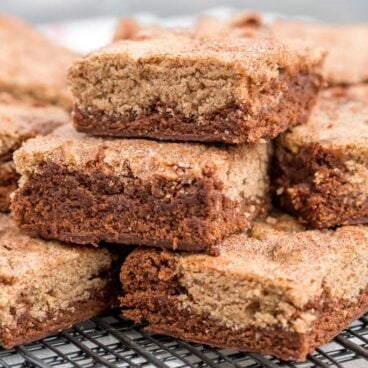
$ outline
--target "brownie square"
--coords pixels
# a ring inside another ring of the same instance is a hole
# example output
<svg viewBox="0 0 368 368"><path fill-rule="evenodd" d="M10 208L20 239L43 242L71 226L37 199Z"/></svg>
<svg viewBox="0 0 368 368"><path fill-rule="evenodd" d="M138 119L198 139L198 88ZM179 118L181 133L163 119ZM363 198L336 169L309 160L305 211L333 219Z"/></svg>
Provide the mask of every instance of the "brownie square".
<svg viewBox="0 0 368 368"><path fill-rule="evenodd" d="M60 129L51 136L29 140L14 155L16 169L21 174L20 187L16 192L12 202L13 216L21 228L31 235L81 244L97 244L103 241L125 244L137 244L172 248L182 250L205 250L215 254L219 252L218 241L231 234L249 227L257 216L268 207L268 175L269 145L265 143L232 146L218 145L163 143L146 140L101 139L78 133L68 126Z"/></svg>
<svg viewBox="0 0 368 368"><path fill-rule="evenodd" d="M276 143L276 159L273 176L277 202L287 211L295 214L303 221L316 228L334 227L339 225L368 223L368 153L367 149L368 137L368 87L363 85L349 88L334 88L323 93L307 124L303 126L297 127L279 137Z"/></svg>
<svg viewBox="0 0 368 368"><path fill-rule="evenodd" d="M317 347L328 342L355 319L364 314L368 308L368 275L367 271L368 257L368 231L367 227L349 226L340 228L335 231L305 230L294 220L284 215L270 217L265 221L254 226L250 235L244 233L231 236L221 243L222 254L218 257L195 253L177 253L149 248L138 248L131 253L123 264L121 271L121 279L124 293L121 299L123 315L137 322L147 321L147 331L169 335L182 339L218 347L275 355L280 359L302 361Z"/></svg>
<svg viewBox="0 0 368 368"><path fill-rule="evenodd" d="M67 86L67 69L78 54L56 44L30 25L18 19L0 14L0 91L8 92L17 97L29 101L55 104L70 109L72 104L72 98Z"/></svg>
<svg viewBox="0 0 368 368"><path fill-rule="evenodd" d="M263 38L222 37L211 39L194 39L183 34L163 32L162 36L137 40L128 40L115 43L74 62L69 72L70 85L75 99L73 118L76 129L81 132L104 136L139 137L169 140L238 143L255 143L263 139L273 138L290 127L305 122L314 103L322 81L320 70L324 54L321 50L309 48L300 43L284 44L275 39Z"/></svg>
<svg viewBox="0 0 368 368"><path fill-rule="evenodd" d="M0 345L7 348L39 339L80 322L116 305L118 289L118 279L117 275L118 255L104 248L79 247L69 246L56 242L33 239L21 233L8 215L0 214Z"/></svg>
<svg viewBox="0 0 368 368"><path fill-rule="evenodd" d="M10 195L16 188L19 177L15 170L12 158L14 151L21 146L22 143L28 139L37 135L44 135L49 133L58 127L65 124L70 123L70 116L61 108L48 105L24 103L17 100L7 94L2 93L0 96L0 211L5 212L9 211Z"/></svg>
<svg viewBox="0 0 368 368"><path fill-rule="evenodd" d="M361 46L365 44L368 37L368 24L354 24L334 25L315 22L282 20L278 20L269 25L271 32L276 36L282 39L297 39L309 42L317 47L322 47L328 51L323 70L324 78L328 84L332 86L343 85L350 85L368 81L368 51L366 47Z"/></svg>

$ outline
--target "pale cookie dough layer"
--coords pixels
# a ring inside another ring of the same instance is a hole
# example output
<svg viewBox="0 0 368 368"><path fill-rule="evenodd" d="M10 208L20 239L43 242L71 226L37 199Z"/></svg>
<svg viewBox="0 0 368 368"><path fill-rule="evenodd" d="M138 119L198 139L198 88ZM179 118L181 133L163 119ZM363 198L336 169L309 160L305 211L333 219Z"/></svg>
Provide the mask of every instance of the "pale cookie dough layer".
<svg viewBox="0 0 368 368"><path fill-rule="evenodd" d="M5 215L0 216L0 345L7 348L44 337L63 328L68 328L75 323L91 317L113 306L116 302L117 288L115 269L118 258L116 254L104 248L99 249L70 246L55 242L48 242L31 238L21 233L9 217Z"/></svg>
<svg viewBox="0 0 368 368"><path fill-rule="evenodd" d="M15 154L16 169L21 174L20 188L15 194L12 207L14 217L23 230L32 235L82 244L94 244L104 241L126 244L139 244L188 250L205 250L215 253L219 252L217 242L232 233L249 228L255 217L266 210L268 202L268 174L269 146L266 142L255 145L222 146L195 144L160 143L146 140L109 140L90 137L77 133L71 127L56 131L52 136L30 140Z"/></svg>
<svg viewBox="0 0 368 368"><path fill-rule="evenodd" d="M291 220L280 216L255 225L250 236L245 234L233 235L221 243L222 254L218 257L191 253L176 253L151 249L136 249L122 265L121 276L124 292L121 302L125 315L136 321L148 320L148 330L212 345L275 355L284 359L304 360L307 354L318 346L327 342L354 319L364 313L368 306L367 288L368 280L368 230L363 227L344 227L334 231L305 231L296 224L290 229Z"/></svg>
<svg viewBox="0 0 368 368"><path fill-rule="evenodd" d="M323 59L323 51L300 45L287 45L271 39L221 38L210 40L193 39L180 34L137 41L131 40L116 43L75 62L69 73L70 84L75 98L74 123L79 131L100 135L131 137L147 137L172 140L213 141L234 143L257 142L262 138L272 138L289 127L305 122L321 85L320 69Z"/></svg>

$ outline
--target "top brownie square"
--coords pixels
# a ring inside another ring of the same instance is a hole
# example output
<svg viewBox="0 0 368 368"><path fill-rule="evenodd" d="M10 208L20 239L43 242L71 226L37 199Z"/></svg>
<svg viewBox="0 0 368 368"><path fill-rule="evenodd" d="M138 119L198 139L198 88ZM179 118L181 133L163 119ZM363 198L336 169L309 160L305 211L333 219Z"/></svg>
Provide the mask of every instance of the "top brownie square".
<svg viewBox="0 0 368 368"><path fill-rule="evenodd" d="M118 42L75 62L69 72L70 83L75 100L74 122L78 131L104 136L143 137L170 140L239 143L254 143L263 138L273 138L291 126L305 122L314 103L322 81L320 70L324 54L321 50L309 48L301 44L283 44L278 41L264 38L240 38L194 39L178 34L165 34L154 39L130 40Z"/></svg>

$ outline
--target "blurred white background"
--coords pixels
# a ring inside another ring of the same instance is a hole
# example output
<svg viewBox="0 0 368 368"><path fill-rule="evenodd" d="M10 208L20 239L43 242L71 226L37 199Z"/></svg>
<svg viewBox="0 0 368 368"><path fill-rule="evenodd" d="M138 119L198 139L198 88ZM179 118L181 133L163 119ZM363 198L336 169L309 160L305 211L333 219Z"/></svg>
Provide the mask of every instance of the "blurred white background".
<svg viewBox="0 0 368 368"><path fill-rule="evenodd" d="M38 0L0 0L0 10L20 16L34 22L51 22L99 16L113 16L128 15L145 12L151 12L162 17L177 15L191 15L218 6L224 6L242 9L246 8L264 11L281 13L287 15L303 15L326 21L339 23L343 22L368 21L368 0L308 0L304 1L298 0L250 0L246 1L236 0L155 0Z"/></svg>
<svg viewBox="0 0 368 368"><path fill-rule="evenodd" d="M261 11L265 14L272 16L278 14L291 17L298 16L324 21L337 23L356 22L368 22L368 0L246 0L145 0L0 0L0 11L18 16L36 24L52 38L62 44L82 53L86 53L105 45L111 42L117 19L122 16L135 16L142 24L147 24L160 22L168 26L188 26L193 19L193 15L206 13L220 17L226 17L238 9L251 9Z"/></svg>

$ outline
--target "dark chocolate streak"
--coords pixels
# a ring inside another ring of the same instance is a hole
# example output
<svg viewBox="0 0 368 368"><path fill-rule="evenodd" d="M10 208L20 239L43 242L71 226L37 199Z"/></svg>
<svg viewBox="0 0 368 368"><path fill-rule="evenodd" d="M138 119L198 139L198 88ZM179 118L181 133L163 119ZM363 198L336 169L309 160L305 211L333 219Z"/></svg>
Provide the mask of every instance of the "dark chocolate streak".
<svg viewBox="0 0 368 368"><path fill-rule="evenodd" d="M7 163L3 164L0 163L0 212L8 212L10 204L10 194L16 190L19 177L14 168L7 166Z"/></svg>
<svg viewBox="0 0 368 368"><path fill-rule="evenodd" d="M317 144L307 145L296 154L280 147L280 152L273 168L273 185L276 189L282 187L283 191L280 195L276 195L276 201L287 211L295 215L300 216L314 228L322 228L353 224L363 224L368 223L368 193L362 193L357 187L355 192L353 186L345 180L350 174L342 156ZM324 180L316 181L315 177L317 171ZM361 201L364 195L366 200Z"/></svg>
<svg viewBox="0 0 368 368"><path fill-rule="evenodd" d="M17 191L12 206L14 218L24 231L31 235L80 244L96 244L103 241L125 244L136 244L175 248L183 250L207 250L214 254L218 253L217 244L220 240L234 232L242 230L267 206L263 203L254 202L244 197L238 202L232 201L223 196L220 183L216 182L211 173L190 184L161 178L154 179L150 182L143 182L129 173L125 176L113 177L97 172L85 174L72 172L52 164L46 164L38 169L36 174ZM251 206L254 210L248 218L246 211L250 212Z"/></svg>

